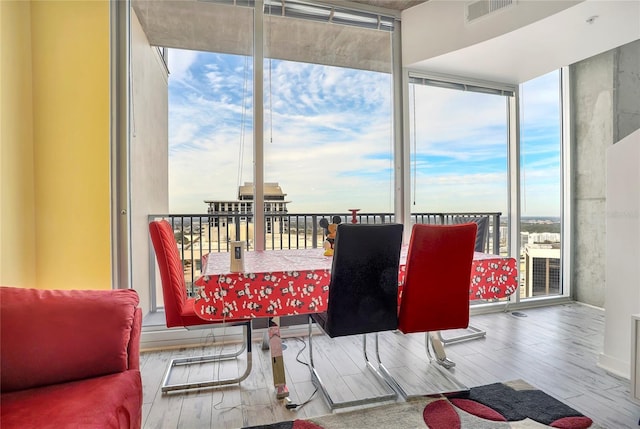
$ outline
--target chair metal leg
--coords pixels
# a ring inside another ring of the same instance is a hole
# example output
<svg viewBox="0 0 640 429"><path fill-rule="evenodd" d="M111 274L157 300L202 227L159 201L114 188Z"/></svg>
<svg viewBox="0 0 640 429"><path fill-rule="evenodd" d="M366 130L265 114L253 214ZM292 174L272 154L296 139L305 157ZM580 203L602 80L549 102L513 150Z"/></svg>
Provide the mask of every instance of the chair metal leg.
<svg viewBox="0 0 640 429"><path fill-rule="evenodd" d="M368 370L371 370L377 376L388 393L382 395L353 400L336 402L331 397L314 364L313 354L312 325L312 318L309 316L309 366L313 383L321 392L331 410L339 408L344 408L358 406L373 403L395 400L397 397L397 393L389 383L384 375L380 373L376 367L369 361L366 351L366 335L363 335L363 351Z"/></svg>
<svg viewBox="0 0 640 429"><path fill-rule="evenodd" d="M415 394L409 394L406 387L402 386L381 361L379 350L378 338L376 336L376 355L378 362L378 368L385 378L395 390L399 392L402 397L406 400L417 397L428 395L465 392L470 389L455 378L450 372L443 369L439 366L444 366L440 359L433 357L429 348L430 340L430 335L426 332L425 340L426 348L430 366L436 373L439 376L447 382L449 387L445 389L441 388L426 392L422 391ZM437 362L440 365L432 365ZM448 360L445 355L444 360ZM445 366L446 369L450 368ZM440 352L436 351L436 354Z"/></svg>
<svg viewBox="0 0 640 429"><path fill-rule="evenodd" d="M161 388L163 394L176 391L183 391L235 384L240 382L247 378L251 371L252 366L251 339L251 322L242 323L244 341L241 347L235 351L227 353L172 359L165 373ZM236 358L245 352L246 350L247 362L244 372L238 377L220 379L216 380L208 380L193 382L169 384L171 373L174 367L223 361Z"/></svg>
<svg viewBox="0 0 640 429"><path fill-rule="evenodd" d="M438 330L438 337L441 342L445 345L454 343L459 342L467 341L486 337L486 331L471 325L469 325L467 329L469 333L451 337L449 338L444 338L441 332Z"/></svg>
<svg viewBox="0 0 640 429"><path fill-rule="evenodd" d="M363 352L366 364L368 368L376 375L378 379L393 388L393 384L388 382L389 381L382 372L381 369L382 364L381 363L379 353L379 337L378 332L374 333L375 345L375 353L377 361L375 364L370 361L367 354L367 347L366 334L363 335Z"/></svg>
<svg viewBox="0 0 640 429"><path fill-rule="evenodd" d="M393 376L391 375L390 371L386 368L382 362L379 351L379 338L376 333L375 340L375 351L376 357L378 364L378 369L380 374L384 377L385 381L391 385L391 387L403 397L406 398L408 397L406 392Z"/></svg>
<svg viewBox="0 0 640 429"><path fill-rule="evenodd" d="M427 354L430 360L434 360L440 365L448 369L453 368L456 364L446 356L446 353L444 349L444 345L439 338L440 332L425 332L425 345ZM435 360L430 352L431 347L434 351L435 355Z"/></svg>

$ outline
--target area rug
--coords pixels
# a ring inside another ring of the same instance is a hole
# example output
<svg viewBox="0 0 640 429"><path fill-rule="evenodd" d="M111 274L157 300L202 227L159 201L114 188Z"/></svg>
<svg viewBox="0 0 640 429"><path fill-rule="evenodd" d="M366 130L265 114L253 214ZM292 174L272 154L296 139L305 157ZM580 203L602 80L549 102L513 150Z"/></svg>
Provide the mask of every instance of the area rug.
<svg viewBox="0 0 640 429"><path fill-rule="evenodd" d="M330 415L302 420L285 421L267 425L249 427L244 429L379 429L386 428L401 429L418 428L441 429L498 429L502 428L531 429L550 427L565 429L593 429L600 428L591 419L572 408L521 380L502 383L497 383L472 388L467 392L448 396L426 397L399 403L354 411L334 413Z"/></svg>

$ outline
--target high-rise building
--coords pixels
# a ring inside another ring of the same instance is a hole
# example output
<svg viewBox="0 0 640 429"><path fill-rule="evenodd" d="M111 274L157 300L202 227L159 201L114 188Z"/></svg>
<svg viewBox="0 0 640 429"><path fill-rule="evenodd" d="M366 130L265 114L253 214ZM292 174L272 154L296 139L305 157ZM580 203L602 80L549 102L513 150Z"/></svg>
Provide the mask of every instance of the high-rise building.
<svg viewBox="0 0 640 429"><path fill-rule="evenodd" d="M216 216L210 222L210 227L217 227L226 228L227 224L252 223L252 215L254 212L254 204L253 200L254 190L254 186L252 182L246 182L238 187L238 196L237 200L207 200L203 201L208 205L207 214ZM276 232L280 232L284 230L283 219L282 215L287 213L287 204L291 202L285 200L286 195L278 183L270 182L264 183L264 206L266 229L266 233Z"/></svg>

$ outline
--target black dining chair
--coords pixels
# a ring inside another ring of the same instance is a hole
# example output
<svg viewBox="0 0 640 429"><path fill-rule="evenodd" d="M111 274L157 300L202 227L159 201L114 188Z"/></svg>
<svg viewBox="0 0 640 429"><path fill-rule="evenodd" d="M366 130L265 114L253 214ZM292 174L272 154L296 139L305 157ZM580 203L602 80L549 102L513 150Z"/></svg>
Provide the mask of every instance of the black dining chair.
<svg viewBox="0 0 640 429"><path fill-rule="evenodd" d="M397 307L398 299L398 275L403 228L402 224L340 224L337 228L326 312L311 314L309 320L309 354L310 368L313 382L321 391L331 409L354 406L373 402L386 401L396 398L397 394L367 356L366 335L374 332L377 350L378 332L394 330L398 327ZM381 393L361 399L338 401L333 400L319 374L314 361L312 331L312 326L314 321L330 338L363 334L363 352L366 365L376 376L382 386Z"/></svg>

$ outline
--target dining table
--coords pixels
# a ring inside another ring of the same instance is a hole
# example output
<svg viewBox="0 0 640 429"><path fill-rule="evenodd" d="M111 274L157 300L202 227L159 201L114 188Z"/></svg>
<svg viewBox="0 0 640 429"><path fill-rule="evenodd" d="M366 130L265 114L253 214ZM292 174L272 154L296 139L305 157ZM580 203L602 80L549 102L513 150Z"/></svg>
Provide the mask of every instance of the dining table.
<svg viewBox="0 0 640 429"><path fill-rule="evenodd" d="M288 397L279 328L279 317L325 312L327 306L332 260L332 256L324 256L324 248L305 248L243 252L243 269L239 272L231 272L231 254L224 252L212 252L202 257L202 275L196 279L197 292L194 307L195 313L202 319L221 322L226 320L269 318L268 339L277 399ZM475 252L471 269L469 296L470 300L493 300L508 297L516 291L518 286L518 275L516 259L506 256ZM402 291L408 246L402 246L398 278L399 285L398 302L402 299Z"/></svg>

